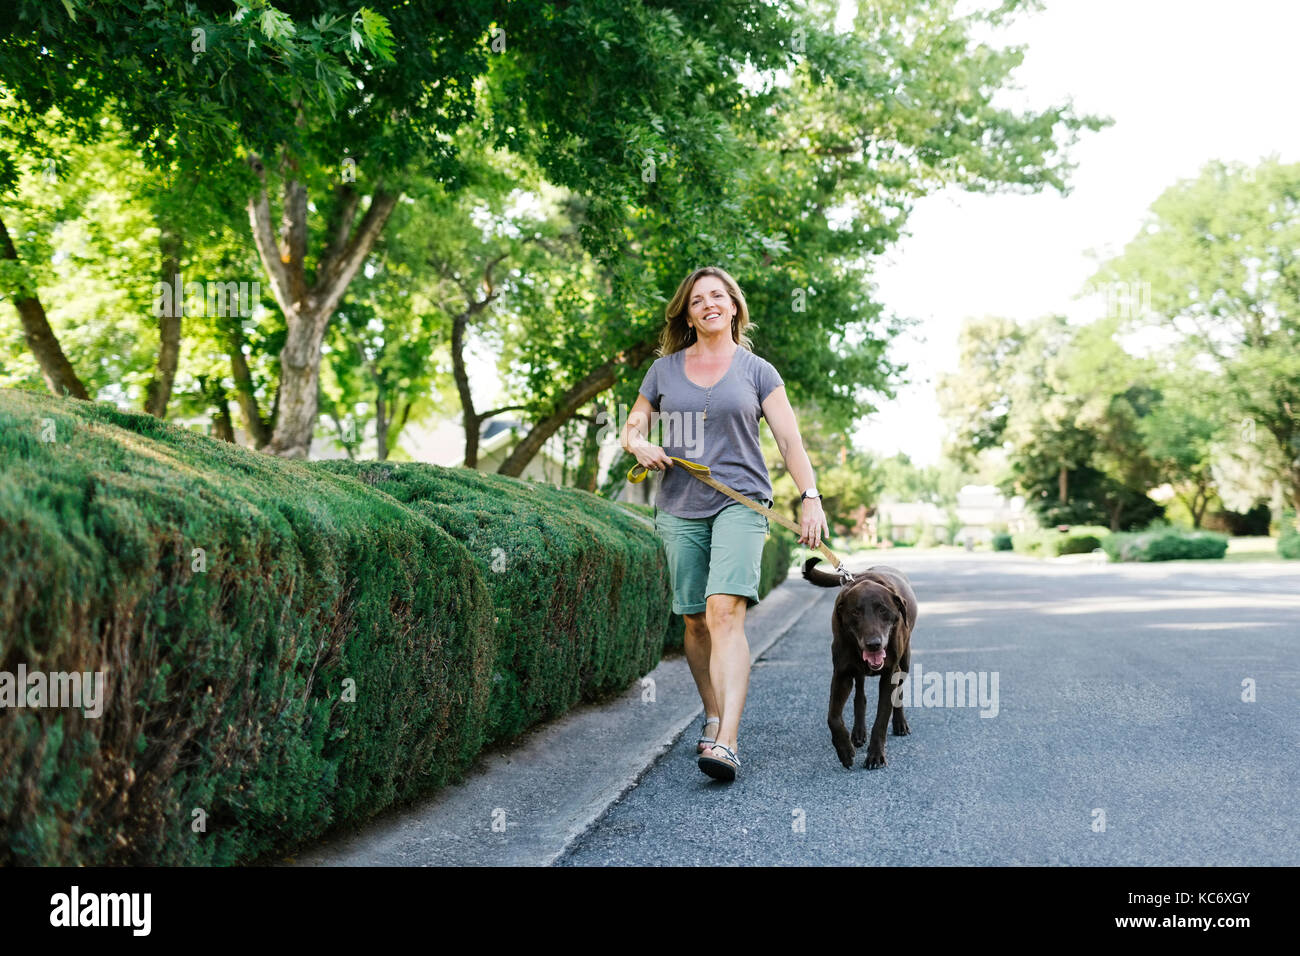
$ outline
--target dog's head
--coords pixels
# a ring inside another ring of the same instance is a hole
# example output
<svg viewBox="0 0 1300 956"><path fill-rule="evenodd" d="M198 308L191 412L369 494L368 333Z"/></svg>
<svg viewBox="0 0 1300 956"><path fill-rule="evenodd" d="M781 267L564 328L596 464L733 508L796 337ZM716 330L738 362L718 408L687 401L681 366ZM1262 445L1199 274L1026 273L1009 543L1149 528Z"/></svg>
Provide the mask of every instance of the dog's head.
<svg viewBox="0 0 1300 956"><path fill-rule="evenodd" d="M839 616L840 632L849 647L854 647L871 672L878 672L883 668L891 647L895 648L900 638L900 628L905 626L906 608L903 598L892 587L877 581L867 579L858 581L843 591L837 603L836 611Z"/></svg>

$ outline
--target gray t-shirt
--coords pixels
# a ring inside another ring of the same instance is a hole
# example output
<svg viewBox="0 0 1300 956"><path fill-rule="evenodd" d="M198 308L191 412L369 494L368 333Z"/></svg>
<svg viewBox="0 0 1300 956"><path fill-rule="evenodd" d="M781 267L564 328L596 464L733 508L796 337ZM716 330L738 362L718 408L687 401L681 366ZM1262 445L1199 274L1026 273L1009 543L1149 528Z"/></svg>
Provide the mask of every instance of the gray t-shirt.
<svg viewBox="0 0 1300 956"><path fill-rule="evenodd" d="M772 500L771 482L760 448L758 423L762 415L761 403L784 382L772 364L738 344L726 374L710 389L691 382L684 373L684 349L655 360L639 388L657 414L652 417L650 441L655 442L654 423L663 425L661 445L669 456L708 465L714 477L734 490L756 500ZM708 518L735 501L699 480L675 463L672 468L665 468L656 503L656 507L681 518Z"/></svg>

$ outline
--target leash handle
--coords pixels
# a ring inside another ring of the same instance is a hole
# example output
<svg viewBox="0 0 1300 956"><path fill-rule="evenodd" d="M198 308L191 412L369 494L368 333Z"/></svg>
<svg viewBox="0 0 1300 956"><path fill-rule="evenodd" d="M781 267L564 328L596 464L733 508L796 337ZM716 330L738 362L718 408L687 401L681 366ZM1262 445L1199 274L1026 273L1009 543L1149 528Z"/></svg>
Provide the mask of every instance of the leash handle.
<svg viewBox="0 0 1300 956"><path fill-rule="evenodd" d="M736 501L745 505L792 531L798 536L802 536L802 530L793 521L765 506L735 491L711 476L709 466L670 456L672 460L683 465L690 474ZM822 543L812 550L819 550L826 556L843 581L852 581L853 577L829 547ZM629 470L627 478L630 483L639 483L645 479L649 473L649 469L639 463Z"/></svg>

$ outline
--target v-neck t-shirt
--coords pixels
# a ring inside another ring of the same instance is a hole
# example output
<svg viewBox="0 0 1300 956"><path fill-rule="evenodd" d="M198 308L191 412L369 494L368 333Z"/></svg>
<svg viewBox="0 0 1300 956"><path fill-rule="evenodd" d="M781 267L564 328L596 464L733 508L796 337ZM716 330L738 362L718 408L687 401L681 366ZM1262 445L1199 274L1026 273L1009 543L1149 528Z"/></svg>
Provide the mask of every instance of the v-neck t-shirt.
<svg viewBox="0 0 1300 956"><path fill-rule="evenodd" d="M658 414L655 419L662 425L662 446L667 455L710 466L712 476L734 490L756 500L773 498L770 478L760 448L758 422L763 415L761 404L784 381L771 363L738 344L725 375L711 387L699 386L685 375L685 349L657 359L649 369L639 390ZM735 501L689 474L677 463L664 471L655 507L682 518L709 518Z"/></svg>

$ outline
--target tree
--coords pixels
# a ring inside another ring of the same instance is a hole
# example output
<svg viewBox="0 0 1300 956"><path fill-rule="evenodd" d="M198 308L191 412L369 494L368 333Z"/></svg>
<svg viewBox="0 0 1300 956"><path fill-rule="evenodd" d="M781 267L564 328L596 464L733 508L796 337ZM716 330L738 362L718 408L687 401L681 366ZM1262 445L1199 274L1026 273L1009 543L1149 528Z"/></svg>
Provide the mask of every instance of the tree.
<svg viewBox="0 0 1300 956"><path fill-rule="evenodd" d="M1152 206L1147 222L1121 255L1103 265L1092 281L1140 291L1150 302L1150 313L1132 316L1132 325L1158 325L1177 332L1187 344L1193 361L1215 373L1205 381L1221 385L1217 425L1224 431L1247 419L1259 432L1258 452L1268 456L1287 487L1293 503L1300 505L1300 255L1300 164L1281 164L1275 157L1253 167L1215 162L1206 165L1195 179L1180 182L1166 190Z"/></svg>
<svg viewBox="0 0 1300 956"><path fill-rule="evenodd" d="M1222 385L1203 373L1195 374L1188 365L1177 364L1165 369L1156 381L1161 399L1138 424L1147 451L1190 515L1194 528L1199 528L1209 506L1216 496L1216 481L1213 467L1224 437L1222 424L1215 396L1222 391Z"/></svg>
<svg viewBox="0 0 1300 956"><path fill-rule="evenodd" d="M964 321L958 336L959 372L941 375L937 390L942 417L950 424L944 456L969 465L982 451L1003 447L1011 404L1011 382L1009 373L1012 359L1024 344L1025 332L1015 321L1004 318L991 316Z"/></svg>
<svg viewBox="0 0 1300 956"><path fill-rule="evenodd" d="M1148 523L1162 511L1146 494L1164 479L1148 451L1141 425L1159 401L1159 392L1150 385L1149 365L1132 358L1114 341L1115 323L1105 320L1075 329L1058 316L1045 318L1018 330L996 320L972 320L963 330L962 364L957 373L941 380L941 406L949 411L949 422L971 458L972 448L991 448L996 440L1007 453L1009 471L1003 490L1021 493L1044 524L1102 523L1118 530ZM995 403L993 408L970 407L971 400ZM977 344L983 334L991 341Z"/></svg>
<svg viewBox="0 0 1300 956"><path fill-rule="evenodd" d="M860 10L855 33L839 35L823 28L835 14L834 4L813 2L786 22L753 30L771 79L753 93L733 82L736 64L729 50L715 64L711 56L733 41L709 37L709 55L700 56L690 45L670 52L679 66L677 78L710 113L660 116L654 135L632 143L631 156L655 177L645 188L630 174L614 195L629 208L622 229L604 231L618 243L596 251L609 290L572 315L586 334L530 334L528 378L520 397L534 426L501 470L516 474L562 422L613 386L616 408L627 408L655 351L666 295L699 264L718 262L740 279L757 323L755 349L780 368L796 406L816 405L840 431L873 410L876 396L889 395L902 370L887 361L886 346L904 325L872 299L871 260L897 239L915 198L954 183L975 190L1060 188L1070 168L1060 155L1081 129L1097 129L1102 122L1061 107L1027 115L996 108L991 102L1022 55L1021 49L993 50L973 36L1022 4L1008 4L996 13L957 17L950 2L911 0ZM611 201L601 194L588 202L586 218L596 224L611 216ZM707 165L692 157L700 152L717 157ZM691 27L711 32L713 23L699 22Z"/></svg>

